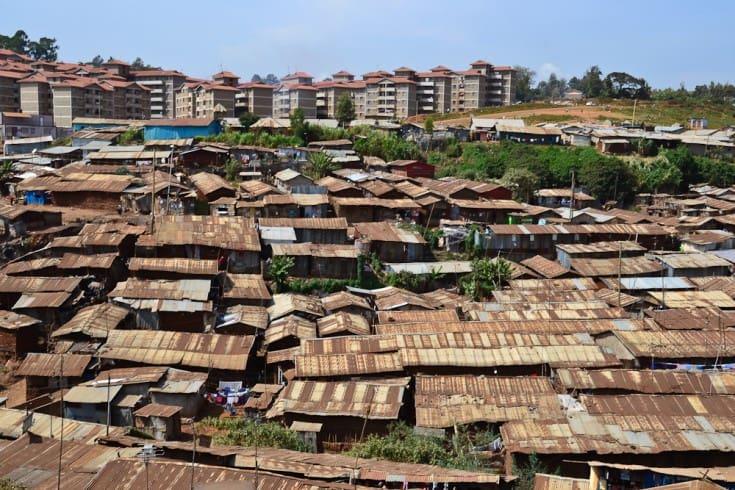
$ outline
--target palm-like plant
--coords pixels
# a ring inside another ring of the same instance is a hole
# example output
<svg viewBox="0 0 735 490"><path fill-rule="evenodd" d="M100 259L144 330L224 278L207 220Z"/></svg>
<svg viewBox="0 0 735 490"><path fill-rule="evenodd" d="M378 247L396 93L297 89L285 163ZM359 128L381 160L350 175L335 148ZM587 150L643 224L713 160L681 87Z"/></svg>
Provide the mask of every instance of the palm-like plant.
<svg viewBox="0 0 735 490"><path fill-rule="evenodd" d="M315 181L328 175L333 171L338 169L339 165L334 162L332 156L322 152L317 152L309 154L304 173Z"/></svg>

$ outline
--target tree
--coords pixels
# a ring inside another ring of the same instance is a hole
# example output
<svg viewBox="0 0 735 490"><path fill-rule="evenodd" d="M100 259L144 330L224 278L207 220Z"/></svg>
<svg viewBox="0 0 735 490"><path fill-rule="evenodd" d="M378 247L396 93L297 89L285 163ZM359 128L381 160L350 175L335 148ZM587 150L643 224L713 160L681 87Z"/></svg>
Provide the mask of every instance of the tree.
<svg viewBox="0 0 735 490"><path fill-rule="evenodd" d="M130 69L133 71L143 71L156 70L160 70L160 67L158 67L146 64L140 57L137 57L131 65Z"/></svg>
<svg viewBox="0 0 735 490"><path fill-rule="evenodd" d="M692 156L687 147L682 145L674 149L666 150L662 152L663 156L680 170L681 174L681 180L678 191L686 192L691 184L701 183L702 178L701 169L698 161Z"/></svg>
<svg viewBox="0 0 735 490"><path fill-rule="evenodd" d="M27 54L37 60L42 60L52 62L57 60L58 54L58 46L55 38L42 37L37 41L32 41L28 43Z"/></svg>
<svg viewBox="0 0 735 490"><path fill-rule="evenodd" d="M297 433L276 422L267 422L263 423L253 419L236 417L230 418L222 418L208 417L200 421L200 425L220 431L213 436L216 443L229 446L249 446L277 448L305 452L309 452L309 447L298 437Z"/></svg>
<svg viewBox="0 0 735 490"><path fill-rule="evenodd" d="M7 191L6 183L11 180L14 175L15 169L15 163L11 161L7 160L0 164L0 191L2 195L6 195Z"/></svg>
<svg viewBox="0 0 735 490"><path fill-rule="evenodd" d="M548 473L549 469L543 464L535 453L531 453L526 464L516 464L515 458L513 462L513 474L517 476L517 479L514 483L516 490L533 490L535 487L535 476L539 473Z"/></svg>
<svg viewBox="0 0 735 490"><path fill-rule="evenodd" d="M224 165L225 175L227 180L231 182L237 181L239 177L239 174L242 169L242 164L239 159L234 158L230 158Z"/></svg>
<svg viewBox="0 0 735 490"><path fill-rule="evenodd" d="M272 85L277 85L281 82L280 81L278 77L271 73L269 73L263 81L265 84Z"/></svg>
<svg viewBox="0 0 735 490"><path fill-rule="evenodd" d="M295 264L294 258L289 256L281 255L272 257L270 264L267 269L268 275L274 282L274 292L279 293L286 291L288 274Z"/></svg>
<svg viewBox="0 0 735 490"><path fill-rule="evenodd" d="M246 131L249 130L250 126L259 120L260 116L249 112L245 112L238 117L239 121L241 125Z"/></svg>
<svg viewBox="0 0 735 490"><path fill-rule="evenodd" d="M584 93L586 97L593 98L598 97L602 95L603 88L602 73L600 69L597 65L592 65L585 73L581 80L580 80L578 89Z"/></svg>
<svg viewBox="0 0 735 490"><path fill-rule="evenodd" d="M17 30L13 36L0 36L0 48L8 49L20 54L27 54L29 39L24 30Z"/></svg>
<svg viewBox="0 0 735 490"><path fill-rule="evenodd" d="M608 96L619 98L638 99L646 99L650 98L651 90L645 79L641 78L637 78L625 72L612 72L606 76L603 82L604 90Z"/></svg>
<svg viewBox="0 0 735 490"><path fill-rule="evenodd" d="M526 168L518 167L511 167L506 170L501 179L501 183L513 191L513 198L525 202L530 202L531 195L538 187L539 179L536 175Z"/></svg>
<svg viewBox="0 0 735 490"><path fill-rule="evenodd" d="M735 184L735 166L734 164L722 161L716 161L703 157L695 157L696 161L698 162L701 169L701 173L704 180L711 185L721 187L728 187Z"/></svg>
<svg viewBox="0 0 735 490"><path fill-rule="evenodd" d="M251 82L256 83L264 83L264 82L260 75L256 73L256 74L253 75L251 79Z"/></svg>
<svg viewBox="0 0 735 490"><path fill-rule="evenodd" d="M655 160L645 163L638 164L638 171L640 176L641 184L640 191L652 193L659 193L660 191L675 192L679 188L682 178L682 173L678 167L665 158L660 157Z"/></svg>
<svg viewBox="0 0 735 490"><path fill-rule="evenodd" d="M320 179L328 175L333 171L338 169L339 165L333 161L333 157L331 155L321 152L315 152L309 154L304 172L308 176L314 180Z"/></svg>
<svg viewBox="0 0 735 490"><path fill-rule="evenodd" d="M493 290L497 289L505 282L509 279L512 273L512 268L511 263L499 257L495 259L483 258L472 260L472 272L462 279L461 283L461 287L464 294L470 297L475 301L480 301L487 298Z"/></svg>
<svg viewBox="0 0 735 490"><path fill-rule="evenodd" d="M579 184L590 192L601 202L612 200L630 202L635 193L637 186L637 176L627 163L617 158L601 157L595 161L588 162L582 166L579 175Z"/></svg>
<svg viewBox="0 0 735 490"><path fill-rule="evenodd" d="M96 67L100 67L104 62L104 60L102 56L98 54L88 63Z"/></svg>
<svg viewBox="0 0 735 490"><path fill-rule="evenodd" d="M293 135L299 137L303 143L307 143L308 133L308 123L305 122L305 116L302 108L297 108L289 115L290 125L291 131Z"/></svg>
<svg viewBox="0 0 735 490"><path fill-rule="evenodd" d="M427 147L427 155L432 148L434 128L434 120L432 116L427 116L424 122L424 132L429 135L429 139Z"/></svg>
<svg viewBox="0 0 735 490"><path fill-rule="evenodd" d="M534 95L533 86L536 74L534 71L527 67L517 65L513 67L516 73L516 86L515 99L518 101L524 102L532 100Z"/></svg>
<svg viewBox="0 0 735 490"><path fill-rule="evenodd" d="M335 112L335 117L342 127L346 127L348 123L355 119L355 113L353 101L349 93L345 92L339 96Z"/></svg>

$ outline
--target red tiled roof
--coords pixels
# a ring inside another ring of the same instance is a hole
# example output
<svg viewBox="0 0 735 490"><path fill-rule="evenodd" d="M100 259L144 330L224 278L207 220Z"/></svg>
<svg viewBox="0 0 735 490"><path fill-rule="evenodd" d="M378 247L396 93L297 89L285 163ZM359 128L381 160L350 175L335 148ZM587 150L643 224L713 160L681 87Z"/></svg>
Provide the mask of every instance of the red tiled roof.
<svg viewBox="0 0 735 490"><path fill-rule="evenodd" d="M0 70L0 78L13 78L11 79L19 80L26 77L28 73L22 73L14 71L12 71Z"/></svg>
<svg viewBox="0 0 735 490"><path fill-rule="evenodd" d="M274 89L274 86L265 84L264 83L254 82L248 82L237 85L239 86L237 87L241 89L246 88L265 88Z"/></svg>
<svg viewBox="0 0 735 490"><path fill-rule="evenodd" d="M212 75L213 80L214 79L219 78L240 78L239 76L229 71L222 71Z"/></svg>
<svg viewBox="0 0 735 490"><path fill-rule="evenodd" d="M451 76L450 72L435 72L431 71L429 72L419 72L415 74L419 77L438 78L451 78Z"/></svg>
<svg viewBox="0 0 735 490"><path fill-rule="evenodd" d="M515 71L515 69L514 68L510 66L505 65L503 66L494 66L493 69L495 71Z"/></svg>
<svg viewBox="0 0 735 490"><path fill-rule="evenodd" d="M172 76L187 77L184 74L175 70L142 70L140 71L132 71L131 74L133 76L138 76L142 77L149 76Z"/></svg>
<svg viewBox="0 0 735 490"><path fill-rule="evenodd" d="M439 65L430 69L430 71L435 72L452 71L452 70L443 65Z"/></svg>
<svg viewBox="0 0 735 490"><path fill-rule="evenodd" d="M35 73L23 79L18 81L17 83L48 83L48 79L44 74L40 73Z"/></svg>
<svg viewBox="0 0 735 490"><path fill-rule="evenodd" d="M341 76L354 76L353 74L344 70L342 70L331 75L334 77Z"/></svg>
<svg viewBox="0 0 735 490"><path fill-rule="evenodd" d="M305 72L299 71L289 74L283 77L282 80L290 80L298 78L313 78L313 76Z"/></svg>
<svg viewBox="0 0 735 490"><path fill-rule="evenodd" d="M131 66L131 65L125 62L114 58L102 64L105 65L124 66Z"/></svg>
<svg viewBox="0 0 735 490"><path fill-rule="evenodd" d="M392 70L395 72L393 73L398 72L407 71L416 72L416 70L414 70L411 68L404 66Z"/></svg>
<svg viewBox="0 0 735 490"><path fill-rule="evenodd" d="M478 60L470 64L470 66L487 65L492 65L491 63L483 60Z"/></svg>
<svg viewBox="0 0 735 490"><path fill-rule="evenodd" d="M485 76L484 74L476 70L464 70L466 71L462 71L456 72L457 74L465 76Z"/></svg>

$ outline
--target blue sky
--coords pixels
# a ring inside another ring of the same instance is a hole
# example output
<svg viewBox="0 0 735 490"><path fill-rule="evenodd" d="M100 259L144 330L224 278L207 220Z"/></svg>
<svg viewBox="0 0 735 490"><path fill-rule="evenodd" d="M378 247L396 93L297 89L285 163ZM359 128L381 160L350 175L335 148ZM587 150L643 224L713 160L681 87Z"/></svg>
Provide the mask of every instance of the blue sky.
<svg viewBox="0 0 735 490"><path fill-rule="evenodd" d="M23 28L32 40L44 36L57 38L61 61L88 61L98 54L130 62L139 56L147 63L181 71L193 77L207 78L224 67L248 81L253 73L282 75L298 70L307 71L319 79L344 68L359 76L362 72L408 66L421 72L441 63L453 69L467 69L470 62L481 58L498 65L527 65L545 79L553 71L562 77L581 76L588 67L597 63L605 74L621 70L646 79L653 88L678 87L683 81L688 89L711 80L735 83L735 1L621 0L614 2L576 1L461 1L371 0L251 1L129 0L118 3L41 0L34 2L5 0L0 3L0 33L10 35Z"/></svg>

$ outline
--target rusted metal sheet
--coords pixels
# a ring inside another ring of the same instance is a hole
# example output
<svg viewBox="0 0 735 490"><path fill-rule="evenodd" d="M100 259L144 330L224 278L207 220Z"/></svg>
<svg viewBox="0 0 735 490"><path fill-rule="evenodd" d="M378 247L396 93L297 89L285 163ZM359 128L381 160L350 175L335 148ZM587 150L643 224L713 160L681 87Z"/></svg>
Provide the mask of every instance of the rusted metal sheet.
<svg viewBox="0 0 735 490"><path fill-rule="evenodd" d="M9 275L21 275L33 272L37 272L38 273L42 271L46 272L57 268L61 259L57 257L43 257L45 258L40 258L9 263L2 268L2 273Z"/></svg>
<svg viewBox="0 0 735 490"><path fill-rule="evenodd" d="M595 278L606 276L612 277L620 275L625 276L633 276L658 273L664 268L659 262L643 257L621 257L623 258L595 259L586 259L580 258L570 259L570 268L582 276Z"/></svg>
<svg viewBox="0 0 735 490"><path fill-rule="evenodd" d="M268 345L288 337L294 337L298 339L308 339L317 337L317 326L315 322L301 318L295 315L289 315L289 316L281 318L271 323L265 330L264 343Z"/></svg>
<svg viewBox="0 0 735 490"><path fill-rule="evenodd" d="M548 279L554 279L569 274L570 270L564 267L556 261L551 260L539 255L537 255L531 258L519 262L524 266Z"/></svg>
<svg viewBox="0 0 735 490"><path fill-rule="evenodd" d="M442 428L451 427L457 424L465 424L481 422L489 422L493 423L534 418L546 420L555 418L562 419L564 416L560 408L559 400L548 378L536 377L482 377L468 375L466 376L417 376L415 397L416 409L416 425L421 427Z"/></svg>
<svg viewBox="0 0 735 490"><path fill-rule="evenodd" d="M646 248L633 241L612 241L610 242L598 242L587 244L557 244L556 247L572 257L575 255L612 254L617 254L621 252L631 253L632 252L645 252Z"/></svg>
<svg viewBox="0 0 735 490"><path fill-rule="evenodd" d="M72 297L72 293L60 291L61 292L34 292L26 294L22 294L21 296L12 307L13 310L43 308L59 308L68 302Z"/></svg>
<svg viewBox="0 0 735 490"><path fill-rule="evenodd" d="M548 474L536 473L535 477L534 490L590 490L590 483L589 479L574 478Z"/></svg>
<svg viewBox="0 0 735 490"><path fill-rule="evenodd" d="M349 313L343 311L317 319L318 332L320 337L324 337L343 334L366 335L370 335L370 326L367 320L362 316L357 314Z"/></svg>
<svg viewBox="0 0 735 490"><path fill-rule="evenodd" d="M377 313L378 323L382 324L422 323L432 324L448 322L459 322L459 317L455 309L444 309L442 310L411 310L379 311Z"/></svg>
<svg viewBox="0 0 735 490"><path fill-rule="evenodd" d="M63 424L63 434L64 442L75 441L85 444L94 445L99 437L104 436L106 432L105 425L79 421L66 418ZM29 432L38 436L59 439L62 427L61 418L33 411ZM25 410L17 410L0 408L0 436L18 438L22 435L24 421L28 415ZM120 436L125 432L123 427L109 427L110 436ZM55 454L57 465L58 463L58 447Z"/></svg>
<svg viewBox="0 0 735 490"><path fill-rule="evenodd" d="M329 377L361 375L384 373L399 373L403 371L404 366L401 359L401 355L397 352L381 352L377 353L337 353L325 355L294 355L296 377Z"/></svg>
<svg viewBox="0 0 735 490"><path fill-rule="evenodd" d="M116 286L109 294L110 297L150 299L187 300L202 302L207 302L211 287L211 280L199 279L169 280L153 280L134 278L130 278L126 281L120 282Z"/></svg>
<svg viewBox="0 0 735 490"><path fill-rule="evenodd" d="M271 405L273 401L283 388L283 385L279 384L268 384L258 383L251 388L250 390L248 399L244 407L245 409L262 410L267 410Z"/></svg>
<svg viewBox="0 0 735 490"><path fill-rule="evenodd" d="M592 290L585 290L581 291L575 290L554 290L532 289L513 289L509 290L497 290L492 292L494 298L497 302L506 303L512 303L516 302L523 303L557 303L580 302L588 301L596 299L596 291Z"/></svg>
<svg viewBox="0 0 735 490"><path fill-rule="evenodd" d="M19 367L16 373L19 376L58 377L80 377L84 374L92 359L92 355L74 354L60 354L28 353L22 364ZM63 358L63 367L62 364L62 356Z"/></svg>
<svg viewBox="0 0 735 490"><path fill-rule="evenodd" d="M667 308L708 308L713 307L735 309L735 299L731 298L728 294L722 291L649 291L648 295L652 301Z"/></svg>
<svg viewBox="0 0 735 490"><path fill-rule="evenodd" d="M322 298L322 302L324 309L328 312L333 312L346 307L355 307L370 311L372 311L372 308L366 299L351 293L344 291L339 291L341 292L334 293Z"/></svg>
<svg viewBox="0 0 735 490"><path fill-rule="evenodd" d="M696 331L675 330L671 331L638 331L618 332L614 333L627 348L637 357L672 359L708 358L712 359L735 356L735 332L729 331L723 332L704 330L706 331Z"/></svg>
<svg viewBox="0 0 735 490"><path fill-rule="evenodd" d="M22 276L16 277L4 275L0 275L0 293L19 293L42 292L74 292L79 286L82 278L74 277L65 278L45 277L30 277Z"/></svg>
<svg viewBox="0 0 735 490"><path fill-rule="evenodd" d="M223 318L224 322L215 327L218 328L238 323L260 329L264 330L268 325L268 313L266 307L243 305L234 305L227 308L226 312Z"/></svg>
<svg viewBox="0 0 735 490"><path fill-rule="evenodd" d="M229 299L236 299L259 300L266 301L271 299L271 295L262 276L255 274L237 274L227 273L224 275L223 288L223 297Z"/></svg>
<svg viewBox="0 0 735 490"><path fill-rule="evenodd" d="M395 336L344 336L344 337L304 340L301 345L301 350L304 355L317 355L351 353L366 353L389 352L397 351L399 347Z"/></svg>
<svg viewBox="0 0 735 490"><path fill-rule="evenodd" d="M628 312L620 308L607 308L581 309L555 309L549 308L529 310L525 310L518 309L503 311L481 311L470 309L467 312L468 319L478 321L500 320L511 321L559 321L582 320L625 319L629 318ZM467 307L471 309L472 305L468 303ZM540 306L544 303L536 303Z"/></svg>
<svg viewBox="0 0 735 490"><path fill-rule="evenodd" d="M58 269L66 269L70 270L79 269L85 269L89 268L94 269L110 269L117 258L117 254L79 254L65 253L62 257L58 265Z"/></svg>
<svg viewBox="0 0 735 490"><path fill-rule="evenodd" d="M206 196L219 190L224 189L231 192L234 196L235 191L232 187L230 183L218 175L207 172L200 172L190 176L191 183L202 196Z"/></svg>
<svg viewBox="0 0 735 490"><path fill-rule="evenodd" d="M701 253L683 253L681 254L662 254L657 256L657 259L672 269L681 269L704 268L717 267L729 269L731 263L724 259L713 254Z"/></svg>
<svg viewBox="0 0 735 490"><path fill-rule="evenodd" d="M117 328L130 312L127 308L115 305L111 303L101 303L80 309L73 318L52 333L52 337L59 337L67 335L80 334L94 338L106 338L109 331Z"/></svg>
<svg viewBox="0 0 735 490"><path fill-rule="evenodd" d="M135 411L134 414L137 417L149 418L150 417L156 417L169 418L182 411L182 407L178 406L157 404L155 403L150 403Z"/></svg>
<svg viewBox="0 0 735 490"><path fill-rule="evenodd" d="M716 277L694 277L688 278L690 282L694 283L701 290L706 291L710 291L714 290L723 291L731 297L735 298L735 277L727 276L720 276Z"/></svg>
<svg viewBox="0 0 735 490"><path fill-rule="evenodd" d="M415 306L429 310L435 309L435 306L429 303L425 298L418 294L398 288L392 287L377 291L374 302L377 310L385 311L403 307L409 305Z"/></svg>
<svg viewBox="0 0 735 490"><path fill-rule="evenodd" d="M567 391L575 390L594 391L624 390L630 392L636 392L654 394L692 394L709 395L713 394L726 395L735 394L735 373L721 372L704 372L673 370L633 370L623 369L601 370L572 369L558 369L556 373L556 382Z"/></svg>
<svg viewBox="0 0 735 490"><path fill-rule="evenodd" d="M596 290L598 287L592 278L563 278L561 279L511 279L508 283L511 289L528 290L556 290L560 291L569 290Z"/></svg>
<svg viewBox="0 0 735 490"><path fill-rule="evenodd" d="M151 365L177 365L240 371L244 370L254 342L254 336L241 336L160 331L128 331L112 330L109 334L106 342L101 350L101 357L109 359L117 359Z"/></svg>
<svg viewBox="0 0 735 490"><path fill-rule="evenodd" d="M157 385L164 377L170 368L155 366L144 366L142 367L110 369L99 373L95 379L82 384L86 386L110 386L134 384L142 384ZM179 370L170 369L174 372Z"/></svg>
<svg viewBox="0 0 735 490"><path fill-rule="evenodd" d="M659 325L665 329L670 330L719 330L723 328L728 328L735 327L735 312L722 310L714 307L707 308L681 308L662 310L651 310L647 309L643 312L651 318Z"/></svg>
<svg viewBox="0 0 735 490"><path fill-rule="evenodd" d="M134 257L130 259L128 267L131 272L147 271L158 272L170 272L187 275L200 275L215 276L218 272L218 265L216 260L193 259L183 258L162 258Z"/></svg>
<svg viewBox="0 0 735 490"><path fill-rule="evenodd" d="M361 237L372 241L419 244L425 244L426 242L422 236L417 232L411 229L403 229L392 223L386 222L369 222L365 223L355 223L355 232ZM417 208L419 206L414 203Z"/></svg>
<svg viewBox="0 0 735 490"><path fill-rule="evenodd" d="M270 218L259 218L258 222L260 226L273 227L290 227L296 229L309 229L332 230L348 229L348 224L346 219L342 217L328 218Z"/></svg>
<svg viewBox="0 0 735 490"><path fill-rule="evenodd" d="M469 298L460 294L442 289L437 289L437 290L425 293L422 294L422 297L437 308L444 309L457 309L462 307L465 303L469 301Z"/></svg>
<svg viewBox="0 0 735 490"><path fill-rule="evenodd" d="M353 381L310 381L292 380L280 394L273 407L266 416L270 418L285 413L295 413L323 417L346 416L365 418L372 420L396 420L403 404L404 394L410 378L399 378Z"/></svg>
<svg viewBox="0 0 735 490"><path fill-rule="evenodd" d="M434 323L425 322L379 324L375 326L376 334L383 335L420 333L475 332L534 333L557 334L587 333L592 335L617 330L640 330L647 329L647 325L643 321L623 319L603 319L601 320L575 320L538 322L540 321L506 321L502 320L481 322L475 321L458 321Z"/></svg>
<svg viewBox="0 0 735 490"><path fill-rule="evenodd" d="M299 313L310 318L316 318L324 315L324 310L320 300L314 297L297 294L290 294L275 294L272 298L274 304L268 308L269 317L272 321L293 313Z"/></svg>
<svg viewBox="0 0 735 490"><path fill-rule="evenodd" d="M141 235L138 239L137 246L152 247L157 247L169 245L195 245L206 246L226 250L260 252L260 240L255 225L254 220L242 217L182 215L183 216L167 216L157 217L154 234Z"/></svg>
<svg viewBox="0 0 735 490"><path fill-rule="evenodd" d="M733 418L735 414L735 397L727 395L669 394L664 395L654 394L598 395L580 395L579 400L589 414L594 415L630 415L635 414L636 416L655 415L663 417L691 417L700 416L705 417L712 416Z"/></svg>
<svg viewBox="0 0 735 490"><path fill-rule="evenodd" d="M0 310L0 329L9 330L17 330L35 326L39 326L42 322L35 318L25 315L10 311Z"/></svg>
<svg viewBox="0 0 735 490"><path fill-rule="evenodd" d="M604 301L610 305L625 308L633 305L642 301L640 298L610 289L604 288L595 292L596 297Z"/></svg>
<svg viewBox="0 0 735 490"><path fill-rule="evenodd" d="M360 254L359 250L353 245L347 244L315 244L307 243L277 244L275 243L271 245L274 256L303 256L326 257L356 259Z"/></svg>

